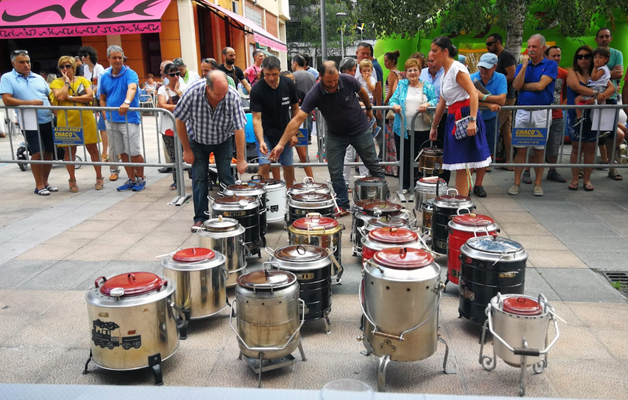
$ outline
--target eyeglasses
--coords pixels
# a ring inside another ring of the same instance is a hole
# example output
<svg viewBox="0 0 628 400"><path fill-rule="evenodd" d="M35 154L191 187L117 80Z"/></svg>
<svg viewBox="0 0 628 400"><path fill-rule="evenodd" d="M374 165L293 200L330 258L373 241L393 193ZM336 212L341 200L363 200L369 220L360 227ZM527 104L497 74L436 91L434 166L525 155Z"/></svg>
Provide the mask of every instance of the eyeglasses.
<svg viewBox="0 0 628 400"><path fill-rule="evenodd" d="M57 67L61 70L70 69L74 68L73 67L73 66L69 64L65 65L61 65Z"/></svg>
<svg viewBox="0 0 628 400"><path fill-rule="evenodd" d="M173 73L168 73L167 75L171 77L179 76L180 74L179 72L175 72Z"/></svg>
<svg viewBox="0 0 628 400"><path fill-rule="evenodd" d="M12 55L27 55L29 54L28 51L24 50L14 50L12 53Z"/></svg>
<svg viewBox="0 0 628 400"><path fill-rule="evenodd" d="M591 58L591 54L578 54L576 57L578 60L587 59L587 60Z"/></svg>
<svg viewBox="0 0 628 400"><path fill-rule="evenodd" d="M486 42L486 47L489 47L496 43L496 41L492 41L490 42Z"/></svg>

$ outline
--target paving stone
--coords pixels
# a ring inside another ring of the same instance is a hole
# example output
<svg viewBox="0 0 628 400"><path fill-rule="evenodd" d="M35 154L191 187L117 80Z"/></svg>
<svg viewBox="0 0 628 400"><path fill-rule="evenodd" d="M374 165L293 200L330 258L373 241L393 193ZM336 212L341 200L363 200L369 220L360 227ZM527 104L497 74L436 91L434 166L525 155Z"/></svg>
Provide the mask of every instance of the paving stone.
<svg viewBox="0 0 628 400"><path fill-rule="evenodd" d="M587 265L570 250L527 250L529 256L528 260L537 268L587 268Z"/></svg>
<svg viewBox="0 0 628 400"><path fill-rule="evenodd" d="M530 268L526 267L525 288L525 294L531 296L536 297L540 294L543 294L549 301L562 300L560 296L547 282L544 277L545 270L538 270L535 268Z"/></svg>
<svg viewBox="0 0 628 400"><path fill-rule="evenodd" d="M509 211L501 212L493 212L489 210L490 214L495 220L498 224L509 223L537 223L538 221L530 214L526 212L507 212Z"/></svg>
<svg viewBox="0 0 628 400"><path fill-rule="evenodd" d="M566 303L568 307L583 324L583 326L594 328L604 328L609 329L624 330L628 329L628 305L625 303L617 303L619 304L596 302L573 302Z"/></svg>
<svg viewBox="0 0 628 400"><path fill-rule="evenodd" d="M549 236L552 234L539 223L526 224L528 223L503 223L499 225L499 226L503 232L508 234L512 236Z"/></svg>
<svg viewBox="0 0 628 400"><path fill-rule="evenodd" d="M577 363L572 360L551 360L547 373L553 385L556 389L559 397L581 398L618 399L624 397L628 390L628 385L625 378L628 371L621 363L613 359L607 360L579 360Z"/></svg>
<svg viewBox="0 0 628 400"><path fill-rule="evenodd" d="M588 269L561 269L547 268L542 271L543 278L547 281L550 286L560 297L563 301L586 302L596 301L612 303L625 303L625 301L614 288L612 288L608 282L598 274Z"/></svg>
<svg viewBox="0 0 628 400"><path fill-rule="evenodd" d="M63 261L59 261L19 286L20 290L70 290L75 288L76 284L92 276L105 265L104 261L93 262Z"/></svg>
<svg viewBox="0 0 628 400"><path fill-rule="evenodd" d="M568 250L568 248L556 238L551 236L518 236L510 234L510 238L515 241L520 243L527 250Z"/></svg>
<svg viewBox="0 0 628 400"><path fill-rule="evenodd" d="M0 265L0 289L14 289L43 271L53 265L57 261L49 260L12 260Z"/></svg>

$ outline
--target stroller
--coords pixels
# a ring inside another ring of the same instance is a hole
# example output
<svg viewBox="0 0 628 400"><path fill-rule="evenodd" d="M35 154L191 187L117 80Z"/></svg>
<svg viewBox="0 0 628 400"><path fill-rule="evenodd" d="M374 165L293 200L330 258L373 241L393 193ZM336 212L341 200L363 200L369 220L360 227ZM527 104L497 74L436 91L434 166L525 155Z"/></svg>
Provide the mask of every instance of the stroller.
<svg viewBox="0 0 628 400"><path fill-rule="evenodd" d="M26 140L24 131L21 129L19 129L20 133L23 137L24 141L19 142L19 145L16 151L16 160L29 160L29 149ZM65 151L64 147L60 147L55 145L56 159L59 160L64 160ZM5 121L5 126L9 126L9 130L13 131L13 127L17 127L17 124L12 124L8 117ZM26 171L28 168L28 163L19 163L18 165L21 171ZM82 162L82 158L76 153L74 161ZM81 164L75 165L75 169L81 169Z"/></svg>

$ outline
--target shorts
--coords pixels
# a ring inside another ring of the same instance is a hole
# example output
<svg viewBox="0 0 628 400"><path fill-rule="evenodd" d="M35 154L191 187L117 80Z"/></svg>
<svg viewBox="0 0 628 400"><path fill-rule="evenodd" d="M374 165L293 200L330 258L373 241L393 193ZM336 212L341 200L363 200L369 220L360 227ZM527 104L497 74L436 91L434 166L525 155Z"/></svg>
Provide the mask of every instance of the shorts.
<svg viewBox="0 0 628 400"><path fill-rule="evenodd" d="M126 154L132 156L136 156L141 155L140 124L109 122L111 121L106 121L107 131L110 135L110 142L113 142L113 149L115 149L115 154ZM128 127L128 133L127 130L127 125Z"/></svg>
<svg viewBox="0 0 628 400"><path fill-rule="evenodd" d="M39 131L41 134L41 143L44 148L44 152L54 153L53 124L52 122L44 123L44 124L39 124ZM29 151L31 155L36 154L41 152L38 132L36 129L32 131L25 131L26 141L27 142Z"/></svg>
<svg viewBox="0 0 628 400"><path fill-rule="evenodd" d="M559 150L564 134L564 122L563 118L557 118L552 120L548 135L547 142L547 148L546 155L552 157L558 155Z"/></svg>
<svg viewBox="0 0 628 400"><path fill-rule="evenodd" d="M280 156L279 160L280 166L288 167L293 166L293 159L292 146L288 143L284 148L284 149ZM258 161L260 165L266 165L271 163L267 155L262 154L259 147L259 143L256 139L256 148L258 156ZM278 143L280 139L276 139L270 138L264 135L264 140L268 148L269 153Z"/></svg>
<svg viewBox="0 0 628 400"><path fill-rule="evenodd" d="M105 131L107 130L106 125L105 118L102 117L102 113L99 112L98 114L97 121L97 127L98 131Z"/></svg>
<svg viewBox="0 0 628 400"><path fill-rule="evenodd" d="M549 133L549 125L551 122L551 114L546 110L530 110L520 109L516 111L514 128L530 128L547 129ZM546 146L512 146L516 148L521 148L532 147L538 150L543 150Z"/></svg>

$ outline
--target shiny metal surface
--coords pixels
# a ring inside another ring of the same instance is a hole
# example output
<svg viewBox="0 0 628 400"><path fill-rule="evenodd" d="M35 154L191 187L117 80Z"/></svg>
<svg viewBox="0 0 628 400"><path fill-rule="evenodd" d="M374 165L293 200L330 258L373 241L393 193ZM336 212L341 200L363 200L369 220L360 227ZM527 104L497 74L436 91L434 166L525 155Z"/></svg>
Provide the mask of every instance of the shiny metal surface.
<svg viewBox="0 0 628 400"><path fill-rule="evenodd" d="M190 319L196 319L208 317L217 313L226 307L226 279L228 274L225 268L225 256L215 250L215 258L209 261L190 263L175 262L170 256L162 261L165 276L172 281L176 282L177 289L174 296L175 303L185 314L189 313Z"/></svg>
<svg viewBox="0 0 628 400"><path fill-rule="evenodd" d="M354 187L353 198L354 202L371 199L376 199L387 200L390 195L386 180L385 178L366 177L358 179L354 182Z"/></svg>
<svg viewBox="0 0 628 400"><path fill-rule="evenodd" d="M482 236L469 239L461 248L461 253L472 258L492 262L517 262L527 260L528 254L524 247L519 243L510 239L498 236Z"/></svg>
<svg viewBox="0 0 628 400"><path fill-rule="evenodd" d="M267 222L271 222L284 221L286 213L287 195L286 183L282 181L273 181L273 184L266 184L267 212Z"/></svg>
<svg viewBox="0 0 628 400"><path fill-rule="evenodd" d="M116 298L102 295L98 287L94 287L87 291L86 296L88 321L92 334L90 345L94 362L101 368L115 370L131 370L149 367L148 357L160 353L162 361L173 355L178 348L179 340L172 299L176 286L175 282L169 281L161 290L138 296L132 296Z"/></svg>
<svg viewBox="0 0 628 400"><path fill-rule="evenodd" d="M223 221L233 221L237 224L235 229L227 231L215 231L211 223L206 226L208 221L218 221L218 218L207 220L202 229L197 231L199 238L199 246L211 249L221 253L226 257L225 268L228 273L226 284L227 288L235 286L238 278L245 270L247 266L245 245L244 244L244 238L245 228L234 219L224 217Z"/></svg>
<svg viewBox="0 0 628 400"><path fill-rule="evenodd" d="M447 193L447 182L440 178L436 179L426 178L422 178L417 181L415 187L414 202L414 206L417 211L421 211L423 203L430 199L434 199L439 196Z"/></svg>

